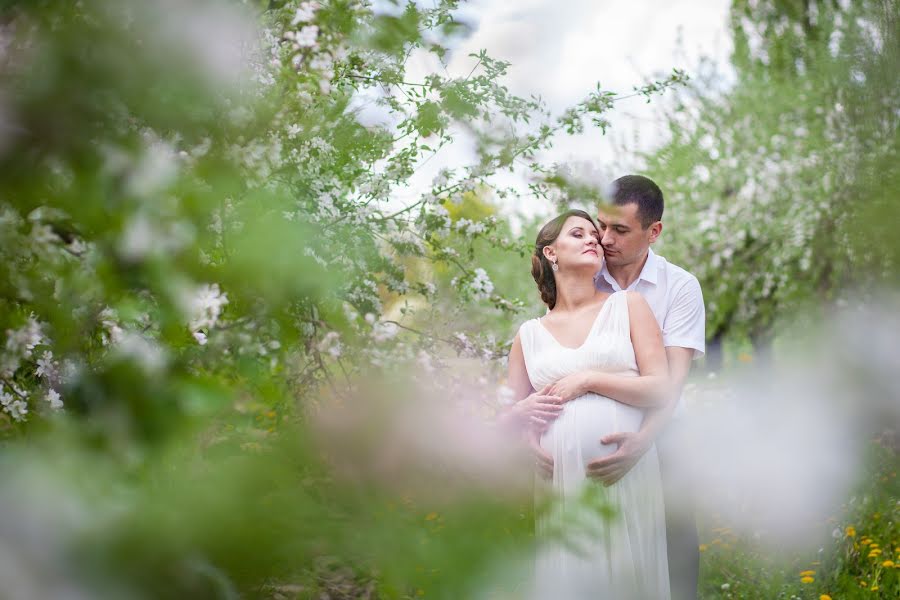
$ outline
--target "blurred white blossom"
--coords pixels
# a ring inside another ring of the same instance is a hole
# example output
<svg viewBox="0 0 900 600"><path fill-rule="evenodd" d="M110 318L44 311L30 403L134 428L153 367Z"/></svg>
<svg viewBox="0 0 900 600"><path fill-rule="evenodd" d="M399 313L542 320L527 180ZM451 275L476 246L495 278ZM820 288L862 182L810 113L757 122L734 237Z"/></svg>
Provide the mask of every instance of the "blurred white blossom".
<svg viewBox="0 0 900 600"><path fill-rule="evenodd" d="M190 303L190 314L189 329L193 332L203 329L209 329L215 326L221 314L223 307L228 304L228 299L226 294L220 291L218 283L201 285L195 292Z"/></svg>

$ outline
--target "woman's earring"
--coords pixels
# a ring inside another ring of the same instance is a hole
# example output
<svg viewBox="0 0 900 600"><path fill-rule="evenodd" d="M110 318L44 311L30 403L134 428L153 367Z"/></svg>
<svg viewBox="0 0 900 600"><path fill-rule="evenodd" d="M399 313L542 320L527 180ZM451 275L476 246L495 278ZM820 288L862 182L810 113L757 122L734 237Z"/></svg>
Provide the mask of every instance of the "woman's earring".
<svg viewBox="0 0 900 600"><path fill-rule="evenodd" d="M552 265L552 270L556 273L559 269L557 262L553 262Z"/></svg>

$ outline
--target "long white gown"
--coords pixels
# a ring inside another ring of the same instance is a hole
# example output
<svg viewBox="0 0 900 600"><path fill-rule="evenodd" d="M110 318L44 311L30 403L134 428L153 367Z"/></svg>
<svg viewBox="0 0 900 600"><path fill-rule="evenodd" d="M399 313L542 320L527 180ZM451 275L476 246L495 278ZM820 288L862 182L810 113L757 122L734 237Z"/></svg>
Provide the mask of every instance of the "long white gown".
<svg viewBox="0 0 900 600"><path fill-rule="evenodd" d="M541 445L554 459L552 490L557 495L552 507L537 523L539 546L535 569L535 597L543 599L641 599L664 600L670 598L663 501L656 448L652 447L624 477L609 488L586 478L585 467L591 460L614 452L617 446L600 444L599 438L611 432L639 430L643 416L642 410L594 393L588 393L566 403L559 417L542 437ZM563 347L537 318L527 321L519 330L527 370L532 387L537 390L574 372L594 370L633 376L639 375L630 334L629 313L625 292L616 292L608 298L596 318L584 343L578 348ZM602 509L603 504L613 507L613 511Z"/></svg>

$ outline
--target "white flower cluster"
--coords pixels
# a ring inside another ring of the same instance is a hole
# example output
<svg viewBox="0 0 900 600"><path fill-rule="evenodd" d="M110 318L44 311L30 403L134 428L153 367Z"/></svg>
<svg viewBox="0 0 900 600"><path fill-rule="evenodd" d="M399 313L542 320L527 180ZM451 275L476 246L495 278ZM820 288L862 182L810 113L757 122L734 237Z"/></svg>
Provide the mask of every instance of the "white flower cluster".
<svg viewBox="0 0 900 600"><path fill-rule="evenodd" d="M103 328L101 335L101 341L104 346L118 343L122 339L124 332L118 321L118 316L116 311L109 307L105 307L99 314L100 323Z"/></svg>
<svg viewBox="0 0 900 600"><path fill-rule="evenodd" d="M182 249L194 241L195 233L192 226L186 222L175 222L164 225L142 213L137 213L128 220L119 240L118 247L119 254L126 260L135 262L141 260L150 255L161 253L173 253Z"/></svg>
<svg viewBox="0 0 900 600"><path fill-rule="evenodd" d="M44 337L41 324L32 315L22 327L14 330L7 330L7 336L4 354L0 358L0 378L11 378L20 365L22 360L32 357L33 349L44 341Z"/></svg>
<svg viewBox="0 0 900 600"><path fill-rule="evenodd" d="M373 313L368 313L365 317L366 322L372 326L372 337L374 341L379 343L395 338L399 330L398 326L394 323L381 321L378 321Z"/></svg>
<svg viewBox="0 0 900 600"><path fill-rule="evenodd" d="M455 227L458 232L464 235L471 236L483 233L487 230L486 225L482 222L474 222L466 218L462 218L455 222Z"/></svg>
<svg viewBox="0 0 900 600"><path fill-rule="evenodd" d="M189 328L199 344L203 345L207 342L206 333L215 326L221 314L223 308L228 302L227 294L221 292L217 283L201 285L195 292L190 302L190 315ZM206 332L200 330L208 330Z"/></svg>
<svg viewBox="0 0 900 600"><path fill-rule="evenodd" d="M329 354L332 358L336 359L340 357L343 351L343 347L338 333L334 331L329 331L317 345L317 349L321 352Z"/></svg>
<svg viewBox="0 0 900 600"><path fill-rule="evenodd" d="M5 412L9 414L15 421L24 421L28 412L28 406L24 392L12 383L4 383L5 388L9 388L13 391L13 394L8 393L4 388L0 388L0 404Z"/></svg>
<svg viewBox="0 0 900 600"><path fill-rule="evenodd" d="M123 357L133 361L143 369L145 373L150 374L158 373L166 366L167 356L165 349L156 342L134 331L126 331L115 346L116 353Z"/></svg>
<svg viewBox="0 0 900 600"><path fill-rule="evenodd" d="M475 300L484 300L489 299L495 287L486 272L483 268L477 268L474 270L475 276L469 285L469 287Z"/></svg>

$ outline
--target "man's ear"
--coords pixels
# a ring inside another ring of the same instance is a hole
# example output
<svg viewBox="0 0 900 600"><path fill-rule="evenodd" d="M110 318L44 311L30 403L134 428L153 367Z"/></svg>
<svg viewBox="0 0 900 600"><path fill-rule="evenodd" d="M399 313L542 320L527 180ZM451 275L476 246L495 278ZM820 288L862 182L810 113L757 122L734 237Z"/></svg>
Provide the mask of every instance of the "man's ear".
<svg viewBox="0 0 900 600"><path fill-rule="evenodd" d="M663 225L661 221L657 221L649 226L650 232L649 239L649 243L654 243L660 235L663 229Z"/></svg>

